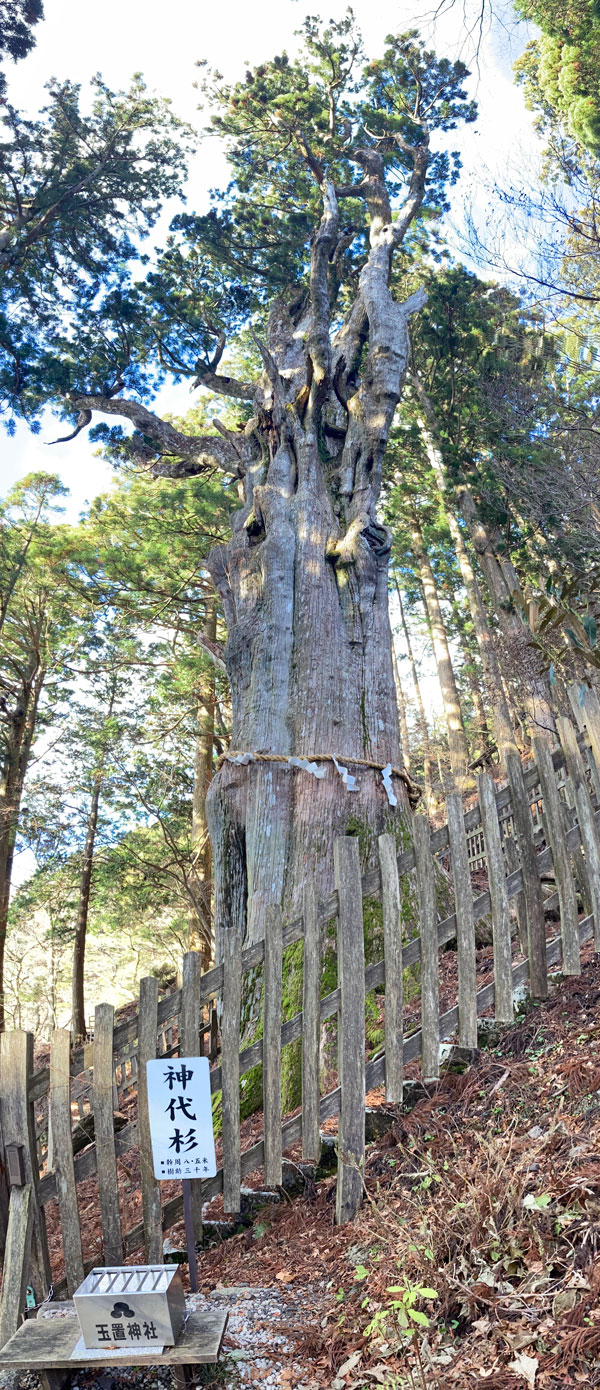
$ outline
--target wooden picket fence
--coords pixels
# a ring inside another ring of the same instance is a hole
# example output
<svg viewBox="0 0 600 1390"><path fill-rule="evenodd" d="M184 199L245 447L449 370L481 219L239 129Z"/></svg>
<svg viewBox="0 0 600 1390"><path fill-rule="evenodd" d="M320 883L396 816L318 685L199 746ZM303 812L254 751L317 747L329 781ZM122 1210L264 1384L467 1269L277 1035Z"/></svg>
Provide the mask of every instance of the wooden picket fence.
<svg viewBox="0 0 600 1390"><path fill-rule="evenodd" d="M337 1221L351 1219L361 1201L365 1142L365 1095L383 1084L388 1103L402 1102L405 1066L419 1058L425 1081L439 1077L440 1042L453 1039L470 1052L477 1047L478 1017L492 1009L497 1022L511 1024L515 988L528 982L532 996L546 997L551 966L579 975L581 946L591 938L600 951L600 703L587 691L583 705L577 703L578 729L566 717L558 720L559 748L534 739L534 761L525 769L515 754L507 760L508 783L498 790L488 772L478 776L478 802L466 812L458 794L447 795L447 823L434 831L423 814L412 817L412 846L398 854L393 835L379 837L379 868L361 877L358 839L346 836L334 844L334 892L319 903L310 882L306 884L302 916L285 924L277 907L267 909L264 939L244 949L239 935L229 934L222 962L202 975L200 955L185 955L181 987L160 998L157 979L142 979L136 1016L115 1026L113 1007L101 1003L95 1010L93 1042L72 1050L68 1030L53 1033L49 1068L33 1070L33 1036L21 1031L3 1033L0 1042L0 1143L22 1147L26 1178L34 1197L30 1282L41 1299L53 1282L45 1217L49 1203L58 1203L65 1273L54 1293L71 1296L93 1262L83 1260L77 1185L92 1176L97 1180L103 1263L118 1265L143 1248L148 1263L162 1262L164 1233L183 1218L181 1196L163 1203L151 1164L145 1063L153 1057L210 1055L212 1093L221 1093L222 1161L216 1177L193 1183L195 1238L202 1239L202 1206L222 1192L225 1213L240 1211L242 1178L262 1167L267 1188L282 1183L282 1154L300 1141L305 1161L319 1159L322 1123L338 1116ZM240 1079L260 1062L263 1068L264 1134L243 1152L240 1135ZM135 1148L140 1158L141 1219L132 1229L122 1230L117 1165ZM263 1037L240 1048L244 975L264 970ZM282 1020L282 961L287 946L304 940L302 1011ZM281 1105L281 1048L301 1039L302 1111L284 1118ZM366 1062L365 996L374 990L384 994L385 1048L380 1056ZM383 959L364 966L363 899L380 898L383 924ZM323 1096L320 1087L322 1024L337 1017L338 1085ZM457 996L453 1007L439 1014L439 951L456 940ZM490 918L493 937L493 981L477 989L475 927L482 918ZM404 971L420 962L420 1027L404 1028ZM321 998L321 961L325 926L330 946L333 921L337 926L337 988ZM440 921L435 897L440 863L448 866L454 889L455 911ZM406 939L402 914L402 878L409 874L418 906L418 933ZM489 887L473 898L470 869L477 860L486 862ZM74 1155L73 1134L93 1113L94 1139ZM137 1091L137 1116L115 1130L115 1111ZM546 917L549 907L561 913L557 936L547 940ZM544 900L542 882L552 875L551 894ZM577 889L586 907L580 918Z"/></svg>

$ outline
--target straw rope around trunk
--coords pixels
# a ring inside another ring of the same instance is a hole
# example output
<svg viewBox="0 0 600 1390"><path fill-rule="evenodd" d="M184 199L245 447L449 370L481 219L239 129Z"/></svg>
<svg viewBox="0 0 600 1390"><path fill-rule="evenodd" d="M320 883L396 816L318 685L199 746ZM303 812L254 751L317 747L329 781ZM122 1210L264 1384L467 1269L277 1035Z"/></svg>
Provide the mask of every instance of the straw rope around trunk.
<svg viewBox="0 0 600 1390"><path fill-rule="evenodd" d="M390 763L384 764L363 758L336 756L332 754L290 755L279 755L274 753L239 751L230 749L219 756L216 766L218 771L225 762L247 765L251 762L268 762L285 764L311 773L316 776L325 775L316 771L316 764L323 762L333 763L347 785L347 791L355 790L354 783L356 779L347 774L346 764L355 767L364 767L378 771L381 775L391 804L393 804L390 777L397 776L406 787L411 810L416 808L422 796L422 789L412 778L404 767L394 767Z"/></svg>

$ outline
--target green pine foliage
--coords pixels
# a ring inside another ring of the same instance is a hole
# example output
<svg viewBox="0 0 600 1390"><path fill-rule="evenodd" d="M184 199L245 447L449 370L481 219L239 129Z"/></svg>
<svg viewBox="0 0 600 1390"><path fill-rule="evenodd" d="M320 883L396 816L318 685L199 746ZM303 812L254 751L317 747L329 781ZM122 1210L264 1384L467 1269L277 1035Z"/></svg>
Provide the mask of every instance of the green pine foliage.
<svg viewBox="0 0 600 1390"><path fill-rule="evenodd" d="M516 66L518 77L525 87L528 102L538 113L542 126L559 120L579 145L596 154L600 151L600 6L593 0L517 0L516 8L524 18L532 20L541 30L541 35L529 44L525 53Z"/></svg>

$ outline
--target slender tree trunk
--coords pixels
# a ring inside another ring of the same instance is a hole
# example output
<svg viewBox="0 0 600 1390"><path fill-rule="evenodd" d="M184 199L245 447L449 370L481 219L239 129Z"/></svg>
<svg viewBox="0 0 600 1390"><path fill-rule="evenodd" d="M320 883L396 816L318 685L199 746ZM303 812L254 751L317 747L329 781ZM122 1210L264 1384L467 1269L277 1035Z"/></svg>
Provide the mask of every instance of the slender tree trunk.
<svg viewBox="0 0 600 1390"><path fill-rule="evenodd" d="M87 1033L85 1018L85 956L89 910L100 802L104 782L109 740L103 736L101 743L98 762L94 776L80 881L77 918L73 954L72 979L72 1026L74 1037L80 1041L85 1040ZM105 731L113 714L117 691L117 678L115 674L111 682L109 699L105 719Z"/></svg>
<svg viewBox="0 0 600 1390"><path fill-rule="evenodd" d="M469 489L461 484L457 493L459 507L465 520L485 577L491 601L502 633L504 654L507 665L518 682L524 707L533 730L553 741L556 735L555 723L549 686L542 672L537 654L530 644L529 628L515 610L512 595L514 588L520 590L514 566L507 571L508 562L500 560L488 531L480 518L477 506Z"/></svg>
<svg viewBox="0 0 600 1390"><path fill-rule="evenodd" d="M425 798L428 807L432 808L434 803L433 790L433 772L434 760L431 745L431 741L413 648L397 577L394 575L394 580L404 637L408 654L417 707L417 724L423 749Z"/></svg>
<svg viewBox="0 0 600 1390"><path fill-rule="evenodd" d="M79 891L77 916L73 952L72 979L72 1027L75 1040L81 1043L87 1036L84 990L85 955L95 844L98 822L99 808L103 779L103 772L101 768L95 775L88 819Z"/></svg>
<svg viewBox="0 0 600 1390"><path fill-rule="evenodd" d="M502 761L507 752L514 750L514 738L512 722L504 693L499 665L493 635L489 626L479 586L468 555L458 521L450 506L444 502L445 509L459 567L466 594L483 668L487 694L489 698L489 710L495 738Z"/></svg>
<svg viewBox="0 0 600 1390"><path fill-rule="evenodd" d="M474 645L464 630L464 626L461 622L461 615L454 613L454 620L460 634L465 657L465 663L462 669L462 675L470 694L473 710L475 738L478 757L490 744L490 735L480 675L480 670L477 664L477 655Z"/></svg>
<svg viewBox="0 0 600 1390"><path fill-rule="evenodd" d="M24 784L34 735L39 699L47 671L40 660L38 647L30 653L22 680L18 707L10 717L0 788L0 1032L5 1028L4 964L14 853Z"/></svg>
<svg viewBox="0 0 600 1390"><path fill-rule="evenodd" d="M501 674L493 636L488 621L478 582L472 566L456 512L448 496L448 480L433 407L419 379L412 375L411 382L423 412L419 423L428 458L438 485L468 603L478 648L482 663L495 739L503 762L506 753L515 749L512 721L503 688Z"/></svg>
<svg viewBox="0 0 600 1390"><path fill-rule="evenodd" d="M402 686L396 653L394 644L392 650L394 676L400 728L400 735L401 749L404 765L410 772L410 746L407 719L406 703Z"/></svg>
<svg viewBox="0 0 600 1390"><path fill-rule="evenodd" d="M206 799L213 773L216 694L214 668L210 665L200 682L194 767L192 822L193 887L196 907L190 912L189 929L189 949L201 948L203 959L203 969L208 969L213 954L212 931L212 855L206 813ZM203 636L213 643L216 639L217 625L216 599L208 599Z"/></svg>
<svg viewBox="0 0 600 1390"><path fill-rule="evenodd" d="M421 585L431 633L447 728L451 772L459 788L463 788L467 780L469 758L468 745L463 723L459 696L433 570L426 551L420 524L414 516L410 523L411 541Z"/></svg>

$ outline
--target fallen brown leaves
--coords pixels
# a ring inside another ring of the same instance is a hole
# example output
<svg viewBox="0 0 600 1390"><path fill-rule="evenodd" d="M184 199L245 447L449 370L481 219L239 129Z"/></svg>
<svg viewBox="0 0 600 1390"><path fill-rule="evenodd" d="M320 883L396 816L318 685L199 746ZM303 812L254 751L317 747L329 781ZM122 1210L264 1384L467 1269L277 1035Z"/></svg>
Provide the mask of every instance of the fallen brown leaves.
<svg viewBox="0 0 600 1390"><path fill-rule="evenodd" d="M395 1111L393 1129L367 1151L364 1206L355 1223L339 1229L334 1224L335 1178L320 1181L309 1198L264 1209L250 1231L202 1255L201 1274L204 1288L220 1284L288 1285L295 1291L306 1290L306 1320L295 1328L298 1358L322 1386L360 1390L379 1385L414 1390L453 1390L478 1384L496 1390L557 1390L570 1386L600 1386L600 1076L596 1058L599 1033L600 965L589 959L583 977L563 981L547 1003L530 1011L493 1052L482 1053L480 1065L462 1074L451 1072L411 1112ZM431 1323L406 1342L389 1313L380 1330L365 1337L365 1328L392 1301L388 1289L405 1283L436 1288L437 1302L417 1301Z"/></svg>

